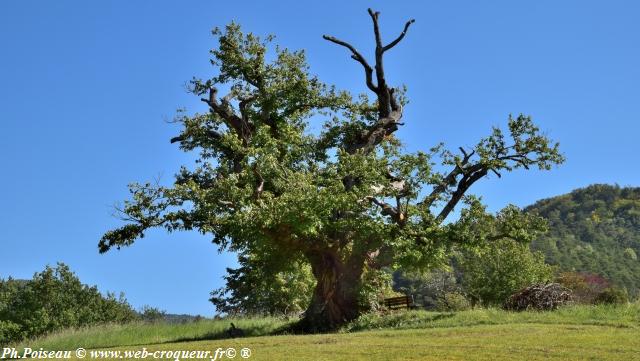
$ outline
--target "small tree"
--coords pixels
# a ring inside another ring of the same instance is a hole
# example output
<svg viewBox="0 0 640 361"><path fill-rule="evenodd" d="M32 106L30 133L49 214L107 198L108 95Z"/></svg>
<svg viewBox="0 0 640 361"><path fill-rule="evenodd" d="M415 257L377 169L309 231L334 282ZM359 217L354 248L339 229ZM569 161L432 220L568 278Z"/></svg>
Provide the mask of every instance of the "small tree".
<svg viewBox="0 0 640 361"><path fill-rule="evenodd" d="M130 245L150 228L163 227L169 231L196 230L213 236L213 242L223 249L238 252L261 253L283 269L294 262L309 263L316 282L301 328L308 331L333 329L357 317L361 311L360 298L364 277L372 271L403 264L423 268L435 267L446 261L448 251L453 245L478 244L490 239L509 237L520 240L529 240L542 225L540 218L522 213L511 205L495 215L488 214L479 199L466 195L471 186L491 173L498 176L518 168L537 167L544 170L563 161L557 146L543 135L528 116L509 117L507 134L497 127L470 149L459 148L459 154L447 150L440 144L423 152L403 153L400 140L393 135L402 124L403 108L406 104L403 87L394 87L388 83L383 62L384 55L400 43L414 21L408 20L399 36L385 45L379 27L379 13L369 10L375 37L375 57L373 65L351 44L331 36L323 36L327 40L345 48L364 71L364 82L374 98L363 95L356 97L326 85L309 73L303 52L276 47L274 55L267 56L271 36L264 40L253 34L243 34L237 24L229 24L224 31L213 30L220 43L210 54L219 74L205 80L193 79L190 89L207 104L209 112L192 115L181 114L177 120L183 127L181 134L170 140L186 151L199 150L195 169L181 168L172 186L131 184L132 199L120 210L128 224L105 234L99 242L99 252ZM464 204L459 219L449 222L444 221L459 204ZM323 118L323 132L313 132L308 122ZM442 173L435 167L438 157L447 171ZM229 89L221 99L219 88Z"/></svg>
<svg viewBox="0 0 640 361"><path fill-rule="evenodd" d="M550 281L553 275L552 267L544 263L544 256L539 252L532 253L527 244L521 244L509 239L501 239L492 242L477 250L468 250L461 253L457 258L462 274L462 283L465 291L472 300L488 306L500 305L510 296L524 287L537 283L542 283Z"/></svg>

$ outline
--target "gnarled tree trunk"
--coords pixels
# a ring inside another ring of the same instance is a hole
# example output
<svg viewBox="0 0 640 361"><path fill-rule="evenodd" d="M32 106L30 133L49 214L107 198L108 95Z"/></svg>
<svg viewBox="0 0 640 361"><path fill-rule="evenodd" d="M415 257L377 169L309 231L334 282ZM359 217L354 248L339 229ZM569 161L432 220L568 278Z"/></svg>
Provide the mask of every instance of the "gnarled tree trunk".
<svg viewBox="0 0 640 361"><path fill-rule="evenodd" d="M305 253L311 265L317 284L310 305L298 327L307 332L319 332L333 330L359 316L359 293L362 283L362 276L367 253L367 249L353 250L351 256L342 258L337 250L330 248L316 248ZM353 59L360 63L364 68L367 87L377 95L378 120L342 145L344 150L350 154L362 153L367 154L375 151L376 146L398 129L402 115L402 106L394 89L389 87L386 81L383 65L383 54L401 41L414 20L406 22L402 33L394 40L386 45L382 43L378 24L379 12L367 9L373 23L376 42L375 64L373 68L356 48L350 44L332 36L324 35L324 39L345 47L351 51ZM399 206L395 208L373 197L366 197L369 201L383 208L382 214L392 217L394 221L402 226L406 218ZM355 184L356 178L348 174L343 180L346 192L350 192ZM375 84L373 78L374 69L377 82Z"/></svg>
<svg viewBox="0 0 640 361"><path fill-rule="evenodd" d="M298 325L299 330L306 332L322 332L334 330L344 324L357 318L360 312L359 301L359 294L364 263L359 257L351 257L345 263L334 250L316 250L308 253L307 257L311 264L313 273L317 283L309 306L304 317Z"/></svg>

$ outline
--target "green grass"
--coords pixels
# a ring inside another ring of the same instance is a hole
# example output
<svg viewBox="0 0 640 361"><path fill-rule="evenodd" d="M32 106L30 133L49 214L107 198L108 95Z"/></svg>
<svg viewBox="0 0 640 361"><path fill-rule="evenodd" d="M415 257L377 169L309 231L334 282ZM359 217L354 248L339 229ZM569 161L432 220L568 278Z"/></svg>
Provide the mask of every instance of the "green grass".
<svg viewBox="0 0 640 361"><path fill-rule="evenodd" d="M376 329L400 329L423 328L458 327L481 325L526 324L532 323L543 324L592 325L619 327L640 327L640 303L636 303L622 306L610 305L582 306L573 306L562 308L552 312L538 312L534 311L522 312L509 312L499 309L478 309L460 312L440 313L421 311L399 312L382 315L371 314L365 315L346 327L344 331L358 331Z"/></svg>
<svg viewBox="0 0 640 361"><path fill-rule="evenodd" d="M250 360L295 360L299 361L338 360L356 361L361 360L381 361L396 360L561 360L640 360L640 337L637 329L602 326L581 326L526 324L509 324L446 328L371 331L343 334L257 337L242 339L165 344L149 347L154 350L215 350L219 348L250 348L252 352Z"/></svg>
<svg viewBox="0 0 640 361"><path fill-rule="evenodd" d="M147 323L141 322L121 325L117 324L103 325L85 328L65 330L46 336L24 342L15 347L19 349L26 347L37 349L41 347L48 350L71 350L81 347L91 349L120 346L150 345L163 343L221 339L227 337L226 331L232 322L238 327L243 329L247 337L271 334L288 322L280 319L266 318L229 319L223 320L204 320L196 322L182 323Z"/></svg>
<svg viewBox="0 0 640 361"><path fill-rule="evenodd" d="M49 350L73 350L80 346L89 349L140 350L145 346L150 350L190 350L213 351L219 348L235 347L238 351L245 346L252 350L251 360L493 360L640 360L640 303L621 306L570 306L553 312L526 312L516 313L493 309L481 309L452 313L440 313L420 311L393 312L385 315L365 315L336 333L319 335L273 335L274 331L286 325L286 321L272 318L223 320L180 324L139 324L102 326L80 330L69 330L23 344L36 350L39 346ZM238 339L223 339L231 321L244 330L249 337Z"/></svg>

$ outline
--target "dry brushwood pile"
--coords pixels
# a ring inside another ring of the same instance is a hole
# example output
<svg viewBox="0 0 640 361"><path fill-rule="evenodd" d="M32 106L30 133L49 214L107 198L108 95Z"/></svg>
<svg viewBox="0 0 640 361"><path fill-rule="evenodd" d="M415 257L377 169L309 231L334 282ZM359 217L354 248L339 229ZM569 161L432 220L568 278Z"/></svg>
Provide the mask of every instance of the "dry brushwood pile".
<svg viewBox="0 0 640 361"><path fill-rule="evenodd" d="M522 311L530 309L541 310L553 310L572 301L572 294L571 290L557 283L552 283L548 284L535 284L524 288L511 296L505 303L504 308L508 310L518 311Z"/></svg>

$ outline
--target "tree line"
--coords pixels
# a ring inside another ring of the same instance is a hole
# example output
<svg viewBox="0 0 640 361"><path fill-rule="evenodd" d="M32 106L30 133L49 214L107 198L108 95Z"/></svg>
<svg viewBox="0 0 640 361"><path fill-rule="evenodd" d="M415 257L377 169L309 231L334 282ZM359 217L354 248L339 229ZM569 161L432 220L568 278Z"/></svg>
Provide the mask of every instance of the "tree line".
<svg viewBox="0 0 640 361"><path fill-rule="evenodd" d="M55 267L47 266L43 271L35 273L31 280L0 279L0 345L47 334L58 330L107 323L123 323L135 321L154 321L164 318L164 312L152 307L146 306L138 312L133 309L122 293L118 297L113 293L102 294L96 287L83 284L67 265L59 262Z"/></svg>

